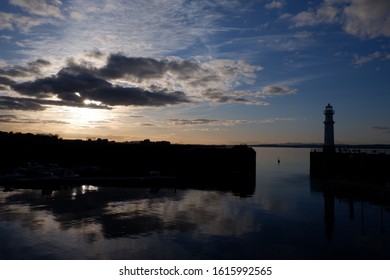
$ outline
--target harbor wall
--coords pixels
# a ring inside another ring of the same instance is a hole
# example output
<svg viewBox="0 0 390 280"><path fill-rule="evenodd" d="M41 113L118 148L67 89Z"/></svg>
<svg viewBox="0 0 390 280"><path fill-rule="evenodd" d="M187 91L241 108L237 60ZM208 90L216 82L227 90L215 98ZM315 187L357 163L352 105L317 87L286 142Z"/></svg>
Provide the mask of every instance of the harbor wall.
<svg viewBox="0 0 390 280"><path fill-rule="evenodd" d="M312 151L310 154L310 175L313 177L319 177L331 179L341 179L358 181L369 182L384 183L390 181L390 155L383 152L371 153L362 151L356 152L347 151L343 152L333 152L328 153L320 151Z"/></svg>
<svg viewBox="0 0 390 280"><path fill-rule="evenodd" d="M171 144L165 141L155 142L145 140L138 143L114 142L102 139L86 141L78 140L64 140L54 136L43 136L28 134L20 134L0 133L0 147L3 160L0 163L0 176L14 171L27 173L32 170L27 166L33 164L47 169L50 166L57 166L61 168L71 170L81 178L106 177L173 177L188 185L194 184L206 186L211 185L228 185L241 187L247 185L254 187L255 183L256 163L256 153L253 148L245 145L232 146L216 145L193 145Z"/></svg>

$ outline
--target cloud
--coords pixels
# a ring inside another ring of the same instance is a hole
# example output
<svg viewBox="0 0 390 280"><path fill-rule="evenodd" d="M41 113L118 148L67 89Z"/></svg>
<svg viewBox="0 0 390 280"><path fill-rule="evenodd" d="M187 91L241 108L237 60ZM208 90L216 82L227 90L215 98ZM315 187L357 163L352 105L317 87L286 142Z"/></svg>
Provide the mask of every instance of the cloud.
<svg viewBox="0 0 390 280"><path fill-rule="evenodd" d="M353 64L357 66L362 66L362 65L377 59L379 59L384 56L381 53L377 51L378 52L374 52L366 56L359 56L355 54Z"/></svg>
<svg viewBox="0 0 390 280"><path fill-rule="evenodd" d="M59 22L52 19L61 18L60 5L51 3L51 12L45 18L42 11L42 17L33 18L54 25L56 38L54 41L51 33L38 33L34 39L38 36L40 40L26 40L27 48L23 52L35 56L44 53L55 57L59 57L65 54L69 56L78 54L82 50L89 50L98 46L106 52L117 52L121 51L139 56L165 55L179 49L185 49L197 42L202 41L210 34L216 32L216 21L222 17L221 11L232 1L220 1L219 8L211 1L184 1L180 0L164 1L150 1L146 4L141 0L132 0L130 5L127 1L120 0L116 1L98 0L94 1L72 1L71 6L64 2L63 15L67 19ZM20 4L28 8L29 13L36 15L40 9L32 6L28 0L19 0ZM42 5L49 1L35 1ZM58 49L62 50L61 55L58 54Z"/></svg>
<svg viewBox="0 0 390 280"><path fill-rule="evenodd" d="M66 64L55 74L42 77L42 69L51 65L49 61L41 59L28 63L24 66L16 66L0 68L0 83L8 87L13 91L24 97L14 97L2 98L2 108L8 108L14 110L41 110L48 106L67 106L97 108L106 109L118 106L149 106L153 107L171 105L205 102L210 102L215 104L232 103L238 103L250 105L266 105L270 104L265 99L271 96L294 94L296 89L284 86L266 86L261 91L249 89L256 79L258 71L263 69L259 66L254 66L240 60L214 60L210 58L199 57L185 60L177 57L168 57L161 59L142 57L131 57L117 53L106 56L98 50L85 54L85 58L101 59L106 57L105 64L96 64L87 60L79 59L77 64L74 59L68 59ZM19 83L8 77L25 79Z"/></svg>
<svg viewBox="0 0 390 280"><path fill-rule="evenodd" d="M4 96L0 96L0 110L12 110L35 111L42 111L46 109L46 106L61 106L76 107L98 109L109 109L111 108L103 104L104 105L99 105L92 103L80 102L68 100L55 100L51 99L29 98L22 97Z"/></svg>
<svg viewBox="0 0 390 280"><path fill-rule="evenodd" d="M335 23L338 19L339 9L331 4L327 1L326 1L316 9L310 9L306 11L301 12L291 18L293 22L294 27L312 26L323 23Z"/></svg>
<svg viewBox="0 0 390 280"><path fill-rule="evenodd" d="M209 99L215 103L241 103L249 105L269 105L269 103L261 99L265 98L261 95L261 92L251 91L234 91L227 93L225 93L215 89L211 89L203 94L205 98Z"/></svg>
<svg viewBox="0 0 390 280"><path fill-rule="evenodd" d="M36 60L28 63L24 66L16 65L16 66L0 68L0 75L4 76L13 77L25 77L38 76L42 74L42 70L46 67L51 65L52 64L48 61L44 59L38 59Z"/></svg>
<svg viewBox="0 0 390 280"><path fill-rule="evenodd" d="M275 117L277 118L270 118L258 121L260 123L269 124L267 123L284 122L288 122L292 121L303 120L299 118L280 117Z"/></svg>
<svg viewBox="0 0 390 280"><path fill-rule="evenodd" d="M0 123L2 123L13 122L15 118L16 120L17 116L9 114L5 115L0 115Z"/></svg>
<svg viewBox="0 0 390 280"><path fill-rule="evenodd" d="M16 82L6 77L4 77L0 76L0 85L11 85L15 83Z"/></svg>
<svg viewBox="0 0 390 280"><path fill-rule="evenodd" d="M107 64L99 70L98 74L104 77L113 79L126 78L132 82L141 83L147 80L153 80L158 82L165 86L168 86L179 81L182 87L191 87L191 89L216 87L221 88L231 87L234 83L241 79L243 83L252 83L256 77L255 72L263 69L258 66L252 66L243 61L223 60L208 60L204 61L188 60L184 60L177 57L172 57L162 60L158 60L153 58L135 57L130 57L120 54L113 54L108 57Z"/></svg>
<svg viewBox="0 0 390 280"><path fill-rule="evenodd" d="M138 88L110 87L102 87L89 91L87 91L82 95L88 98L93 100L100 101L104 104L111 106L131 106L129 105L138 106L161 106L178 104L190 102L183 92L172 92L168 93L164 92L154 92L145 90Z"/></svg>
<svg viewBox="0 0 390 280"><path fill-rule="evenodd" d="M89 73L75 73L68 72L66 68L64 68L56 75L32 81L24 82L12 85L11 88L21 94L41 98L48 98L56 95L63 100L71 100L75 101L80 100L80 96L76 94L77 92L90 91L99 88L111 87L110 83Z"/></svg>
<svg viewBox="0 0 390 280"><path fill-rule="evenodd" d="M70 18L77 21L83 21L87 19L87 16L81 12L77 11L71 11L69 14Z"/></svg>
<svg viewBox="0 0 390 280"><path fill-rule="evenodd" d="M77 64L74 59L68 59L66 64L56 74L41 78L42 69L52 64L48 61L40 59L29 63L25 66L14 66L0 69L0 75L11 77L27 77L32 76L33 79L13 84L11 79L4 77L4 82L9 84L12 90L24 96L39 99L51 99L56 98L70 105L77 104L101 106L161 106L197 102L230 103L239 103L259 105L266 105L257 92L238 88L243 88L254 83L256 79L256 72L263 69L259 66L254 66L240 60L216 60L201 57L186 60L176 57L168 57L164 59L159 59L144 57L129 57L123 54L116 53L107 56L106 62L99 66L89 61L80 58ZM99 50L86 54L85 58L96 58L100 60L105 56Z"/></svg>
<svg viewBox="0 0 390 280"><path fill-rule="evenodd" d="M390 36L390 1L386 0L353 0L350 5L344 8L344 17L345 15L344 30L348 33L360 37L364 37L373 38L381 36Z"/></svg>
<svg viewBox="0 0 390 280"><path fill-rule="evenodd" d="M261 92L262 95L268 95L266 96L273 95L288 95L296 93L297 90L293 88L283 86L265 86Z"/></svg>
<svg viewBox="0 0 390 280"><path fill-rule="evenodd" d="M109 56L107 63L101 70L100 68L100 74L108 78L122 78L126 76L129 76L140 82L145 79L154 79L161 78L169 69L169 62L160 61L152 58L134 57L129 57L119 54L114 54Z"/></svg>
<svg viewBox="0 0 390 280"><path fill-rule="evenodd" d="M264 6L268 9L279 9L285 6L286 5L285 1L273 1L269 2Z"/></svg>
<svg viewBox="0 0 390 280"><path fill-rule="evenodd" d="M124 87L116 86L104 79L95 75L89 69L80 67L78 69L74 68L64 68L55 75L48 77L31 81L24 82L11 85L12 89L20 94L42 99L55 97L63 101L68 101L65 104L73 106L78 104L78 106L85 105L87 100L91 101L88 105L94 105L99 107L99 101L103 109L105 105L116 106L120 105L127 106L131 105L140 106L162 106L172 104L176 104L188 102L188 100L183 93L177 91L168 93L161 91L150 91L134 87Z"/></svg>
<svg viewBox="0 0 390 280"><path fill-rule="evenodd" d="M374 38L382 36L390 36L390 1L386 0L325 0L315 9L312 8L289 17L293 24L293 27L297 27L312 26L320 24L340 24L346 33L363 38Z"/></svg>
<svg viewBox="0 0 390 280"><path fill-rule="evenodd" d="M61 5L61 1L57 0L52 1L38 0L10 0L10 4L17 6L28 12L29 14L41 16L46 16L58 18L63 18L63 16L59 7Z"/></svg>
<svg viewBox="0 0 390 280"><path fill-rule="evenodd" d="M305 31L301 31L303 32L297 32L294 34L294 38L301 39L301 40L305 40L311 37L312 37L313 33L311 32Z"/></svg>
<svg viewBox="0 0 390 280"><path fill-rule="evenodd" d="M16 29L25 32L29 30L34 27L42 25L42 24L47 23L47 21L40 18L36 18L28 16L24 16L19 14L14 14L10 13L0 12L0 30L12 30Z"/></svg>
<svg viewBox="0 0 390 280"><path fill-rule="evenodd" d="M282 117L278 117L280 118L270 118L262 120L255 121L243 120L219 119L209 119L205 118L191 119L171 119L167 120L168 125L175 126L231 126L241 124L254 123L258 123L262 124L280 122L290 122L292 121L303 120L299 118Z"/></svg>
<svg viewBox="0 0 390 280"><path fill-rule="evenodd" d="M156 125L149 123L144 123L142 124L140 125L142 126L149 127L153 127Z"/></svg>
<svg viewBox="0 0 390 280"><path fill-rule="evenodd" d="M386 133L390 133L390 126L375 126L373 127L372 128L372 129L380 132Z"/></svg>
<svg viewBox="0 0 390 280"><path fill-rule="evenodd" d="M168 124L174 126L222 126L230 126L238 124L246 123L249 121L243 120L236 120L216 119L207 119L202 118L198 119L171 119L167 120Z"/></svg>
<svg viewBox="0 0 390 280"><path fill-rule="evenodd" d="M67 122L54 120L47 120L38 119L40 120L25 117L21 117L16 115L8 114L4 115L0 115L0 123L14 123L33 124L68 124Z"/></svg>
<svg viewBox="0 0 390 280"><path fill-rule="evenodd" d="M40 111L44 110L44 107L40 104L31 99L22 98L18 98L5 96L0 96L0 110L17 110L36 111Z"/></svg>

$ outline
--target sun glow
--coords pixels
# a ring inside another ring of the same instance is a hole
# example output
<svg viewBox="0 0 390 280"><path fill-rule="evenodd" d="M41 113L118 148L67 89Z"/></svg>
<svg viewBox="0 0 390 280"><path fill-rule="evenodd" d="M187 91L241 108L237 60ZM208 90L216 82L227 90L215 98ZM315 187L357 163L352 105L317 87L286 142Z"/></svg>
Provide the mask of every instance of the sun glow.
<svg viewBox="0 0 390 280"><path fill-rule="evenodd" d="M91 105L92 103L92 105L101 106L103 103L99 101L91 100L87 99L82 102L87 105Z"/></svg>
<svg viewBox="0 0 390 280"><path fill-rule="evenodd" d="M108 120L107 110L102 109L90 108L68 108L67 111L68 112L67 116L68 120L67 121L71 124L77 127L94 127L99 126L103 123Z"/></svg>

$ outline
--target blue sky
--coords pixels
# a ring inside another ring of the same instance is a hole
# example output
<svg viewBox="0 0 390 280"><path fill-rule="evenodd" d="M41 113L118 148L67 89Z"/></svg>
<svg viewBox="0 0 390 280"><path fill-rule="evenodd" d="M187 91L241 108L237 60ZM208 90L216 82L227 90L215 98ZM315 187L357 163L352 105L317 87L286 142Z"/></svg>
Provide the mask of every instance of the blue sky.
<svg viewBox="0 0 390 280"><path fill-rule="evenodd" d="M59 134L62 138L107 138L119 141L129 141L146 139L170 141L174 143L205 143L226 144L285 143L290 142L319 143L323 141L323 109L329 102L335 109L335 142L354 144L377 143L390 144L390 0L363 0L281 1L261 0L246 1L224 0L173 0L169 1L153 0L99 0L93 1L71 0L3 0L0 5L0 130L5 131Z"/></svg>

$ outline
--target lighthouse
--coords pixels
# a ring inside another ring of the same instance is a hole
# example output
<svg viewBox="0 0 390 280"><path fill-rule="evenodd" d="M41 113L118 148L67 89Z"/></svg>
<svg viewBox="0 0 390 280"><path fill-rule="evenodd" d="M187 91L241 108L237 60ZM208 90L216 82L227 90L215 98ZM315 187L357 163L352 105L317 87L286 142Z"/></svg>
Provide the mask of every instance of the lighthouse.
<svg viewBox="0 0 390 280"><path fill-rule="evenodd" d="M324 126L324 144L323 149L324 147L324 152L335 152L334 137L334 125L333 116L335 112L333 108L329 103L325 108L324 113L325 117Z"/></svg>

